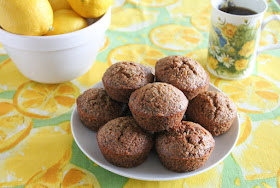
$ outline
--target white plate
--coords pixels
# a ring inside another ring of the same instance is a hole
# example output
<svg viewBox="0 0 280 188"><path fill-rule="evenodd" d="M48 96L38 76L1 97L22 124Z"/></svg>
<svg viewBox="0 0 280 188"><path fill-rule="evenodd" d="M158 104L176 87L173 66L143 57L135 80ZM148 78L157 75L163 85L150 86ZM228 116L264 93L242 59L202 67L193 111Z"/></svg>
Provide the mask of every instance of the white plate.
<svg viewBox="0 0 280 188"><path fill-rule="evenodd" d="M182 173L178 173L167 170L161 163L158 158L156 154L152 152L144 163L136 167L130 168L123 168L115 166L109 163L103 156L98 146L96 139L96 132L92 131L83 125L79 118L76 106L72 113L71 122L71 126L73 135L76 142L79 147L85 155L100 166L112 172L126 177L140 180L157 181L163 181L179 179L193 176L201 173L206 171L210 169L226 158L230 153L234 147L238 139L239 133L239 129L240 125L238 116L234 121L229 131L224 134L217 137L214 137L215 141L215 146L213 151L206 163L200 168L194 171L190 172ZM211 83L209 89L211 91L221 91L213 85ZM102 81L93 86L93 88L98 88L103 87Z"/></svg>

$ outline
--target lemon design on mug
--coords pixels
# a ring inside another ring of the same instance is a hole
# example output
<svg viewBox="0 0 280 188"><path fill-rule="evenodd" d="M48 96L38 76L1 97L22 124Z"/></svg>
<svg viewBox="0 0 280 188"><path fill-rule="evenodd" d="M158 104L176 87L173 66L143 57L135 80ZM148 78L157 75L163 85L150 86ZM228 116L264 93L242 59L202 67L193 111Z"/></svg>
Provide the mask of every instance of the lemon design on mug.
<svg viewBox="0 0 280 188"><path fill-rule="evenodd" d="M136 8L123 8L114 12L112 17L111 24L109 28L109 29L117 31L128 32L138 31L139 30L149 26L155 23L157 20L159 13L158 11L146 10L144 10ZM127 21L122 21L125 20Z"/></svg>
<svg viewBox="0 0 280 188"><path fill-rule="evenodd" d="M267 54L260 54L257 58L257 69L259 74L263 76L274 80L280 82L279 69L280 71L280 57L274 56Z"/></svg>
<svg viewBox="0 0 280 188"><path fill-rule="evenodd" d="M48 188L57 187L63 188L80 187L85 187L100 188L100 185L96 177L90 172L75 165L71 164L68 164L62 168L58 168L62 165L55 165L47 170L41 172L37 174L28 181L25 187L27 188L40 187Z"/></svg>
<svg viewBox="0 0 280 188"><path fill-rule="evenodd" d="M13 104L6 102L0 102L0 153L2 152L10 149L16 145L24 139L30 132L32 128L33 122L31 118L27 117L24 116L17 111L15 106Z"/></svg>
<svg viewBox="0 0 280 188"><path fill-rule="evenodd" d="M12 61L10 58L9 58L0 63L0 91L1 89L5 91L8 90L15 90L22 84L30 80L20 73L16 66Z"/></svg>
<svg viewBox="0 0 280 188"><path fill-rule="evenodd" d="M32 118L46 119L56 117L63 114L67 112L72 108L75 103L76 98L79 96L80 92L77 86L76 86L70 82L67 82L59 84L42 84L31 81L24 84L20 86L14 96L14 103L19 111L23 114Z"/></svg>
<svg viewBox="0 0 280 188"><path fill-rule="evenodd" d="M172 4L176 3L179 0L127 0L131 3L135 5L141 6L154 7L162 7Z"/></svg>
<svg viewBox="0 0 280 188"><path fill-rule="evenodd" d="M156 188L160 187L160 188L181 187L189 188L196 187L194 188L201 187L209 187L210 184L212 188L213 187L221 187L222 181L222 172L224 164L221 162L216 166L205 172L192 177L182 179L178 180L168 181L145 181L130 179L128 181L124 186L123 188L144 188L142 187Z"/></svg>
<svg viewBox="0 0 280 188"><path fill-rule="evenodd" d="M109 65L111 65L120 61L130 61L154 67L158 59L159 59L166 56L164 53L157 49L151 46L144 44L127 44L129 45L124 45L116 48L114 49L109 53L108 60Z"/></svg>
<svg viewBox="0 0 280 188"><path fill-rule="evenodd" d="M280 92L280 88L272 82L268 81L260 76L253 76L253 75L245 79L239 80L232 80L234 81L218 79L215 81L215 85L219 88L237 104L238 110L243 112L250 113L262 113L271 111L279 106L280 101L279 98Z"/></svg>
<svg viewBox="0 0 280 188"><path fill-rule="evenodd" d="M206 32L210 30L211 16L211 8L212 10L211 6L210 6L206 7L207 8L200 10L202 11L198 11L198 12L193 14L191 18L191 24L198 29L202 31L206 31Z"/></svg>
<svg viewBox="0 0 280 188"><path fill-rule="evenodd" d="M202 42L203 38L202 34L193 28L181 25L172 24L168 24L166 25L162 25L152 29L150 33L150 39L154 45L167 50L177 51L181 51L190 50L196 47Z"/></svg>
<svg viewBox="0 0 280 188"><path fill-rule="evenodd" d="M71 156L73 137L71 133L70 126L70 122L66 121L57 125L46 126L38 128L33 128L28 136L13 148L4 152L0 156L0 187L11 186L18 186L26 183L31 177L40 172L47 169L60 162L63 161L63 165L69 163Z"/></svg>
<svg viewBox="0 0 280 188"><path fill-rule="evenodd" d="M178 3L167 6L167 9L171 17L175 18L179 18L179 19L187 16L191 16L196 13L197 13L198 10L204 10L205 8L210 6L210 1L206 0L195 0L197 1L189 0L179 0Z"/></svg>
<svg viewBox="0 0 280 188"><path fill-rule="evenodd" d="M253 130L246 140L242 143L234 148L232 155L237 163L238 163L243 173L244 178L247 180L251 180L268 178L272 178L276 176L279 169L280 163L279 159L280 155L278 148L280 147L279 137L280 125L279 116L277 119L271 120L264 120L252 123L252 130Z"/></svg>

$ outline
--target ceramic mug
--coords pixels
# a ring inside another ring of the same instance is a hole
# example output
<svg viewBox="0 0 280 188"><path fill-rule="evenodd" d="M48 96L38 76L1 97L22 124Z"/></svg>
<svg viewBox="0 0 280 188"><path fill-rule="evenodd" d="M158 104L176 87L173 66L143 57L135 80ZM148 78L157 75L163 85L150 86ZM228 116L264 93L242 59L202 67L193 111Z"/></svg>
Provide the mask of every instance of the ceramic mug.
<svg viewBox="0 0 280 188"><path fill-rule="evenodd" d="M267 9L267 3L263 0L211 0L212 9L211 25L209 35L208 56L207 69L215 76L225 79L241 79L249 76L253 71L257 55L264 50L280 48L280 44L269 45L262 47L258 47L261 32L267 23L273 20L280 20L280 16L276 15L273 15L263 20L264 13ZM228 5L246 8L255 11L257 14L247 15L236 15L227 13L220 10L221 7L230 6Z"/></svg>

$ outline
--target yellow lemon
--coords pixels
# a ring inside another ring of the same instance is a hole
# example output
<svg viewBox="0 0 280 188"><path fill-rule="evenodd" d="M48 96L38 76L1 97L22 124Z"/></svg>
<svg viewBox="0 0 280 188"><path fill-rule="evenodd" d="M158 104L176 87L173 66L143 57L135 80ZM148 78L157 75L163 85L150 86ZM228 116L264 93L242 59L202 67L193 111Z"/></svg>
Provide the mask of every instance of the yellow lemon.
<svg viewBox="0 0 280 188"><path fill-rule="evenodd" d="M47 33L47 35L56 35L63 34L79 30L88 26L87 22L84 18L80 16L72 10L62 9L55 12L54 11L53 30Z"/></svg>
<svg viewBox="0 0 280 188"><path fill-rule="evenodd" d="M272 120L266 120L252 123L252 131L248 138L241 144L235 147L232 153L232 155L241 168L243 175L246 180L251 180L268 178L272 178L276 177L279 169L280 163L280 154L279 150L280 146L279 137L280 125L280 121L279 123L280 118Z"/></svg>
<svg viewBox="0 0 280 188"><path fill-rule="evenodd" d="M42 187L47 188L57 187L64 188L81 187L96 188L100 188L100 185L96 177L90 172L84 169L78 167L72 164L67 164L67 165L60 169L59 165L55 165L49 169L40 173L37 174L28 181L25 187L28 188Z"/></svg>
<svg viewBox="0 0 280 188"><path fill-rule="evenodd" d="M196 13L199 11L197 10L203 10L210 5L210 1L206 0L194 0L196 1L190 0L180 0L178 3L174 4L171 5L167 7L167 9L172 18L182 18L186 16L191 16Z"/></svg>
<svg viewBox="0 0 280 188"><path fill-rule="evenodd" d="M215 81L215 85L228 95L236 104L238 108L238 110L243 112L250 113L261 113L268 112L274 109L279 106L280 101L279 99L280 91L279 87L272 82L270 82L263 78L259 76L253 76L253 75L245 79L239 80L233 80L233 81L218 79Z"/></svg>
<svg viewBox="0 0 280 188"><path fill-rule="evenodd" d="M209 6L203 9L204 10L198 11L199 12L193 14L191 18L191 24L198 29L202 31L208 31L210 30L210 26L211 20L210 22L211 14L211 8L212 10L211 6Z"/></svg>
<svg viewBox="0 0 280 188"><path fill-rule="evenodd" d="M240 112L239 111L240 122L241 124L240 129L240 133L239 138L237 142L236 146L241 144L242 143L247 139L250 134L252 130L251 121L250 117L244 113Z"/></svg>
<svg viewBox="0 0 280 188"><path fill-rule="evenodd" d="M179 0L127 0L131 3L139 6L155 7L160 7L170 5L175 3Z"/></svg>
<svg viewBox="0 0 280 188"><path fill-rule="evenodd" d="M107 11L109 7L112 3L112 0L68 0L68 2L72 8L76 12L80 15L86 18L96 18L102 16Z"/></svg>
<svg viewBox="0 0 280 188"><path fill-rule="evenodd" d="M276 44L278 43L278 39L275 33L268 31L265 30L261 32L261 36L259 44L261 46L263 46L271 44Z"/></svg>
<svg viewBox="0 0 280 188"><path fill-rule="evenodd" d="M280 82L279 69L280 71L280 57L274 56L267 54L262 54L257 57L257 69L259 74L265 77L267 77L276 81Z"/></svg>
<svg viewBox="0 0 280 188"><path fill-rule="evenodd" d="M223 162L222 162L215 167L205 172L195 176L183 179L170 181L145 181L130 179L128 181L124 186L123 188L142 188L146 187L153 188L178 188L176 187L185 188L202 188L209 187L210 184L212 188L213 187L221 187L222 182L222 178Z"/></svg>
<svg viewBox="0 0 280 188"><path fill-rule="evenodd" d="M127 44L129 45L124 45L116 48L114 49L109 53L108 60L109 65L111 65L120 61L130 61L143 64L146 65L152 66L154 67L158 59L162 58L166 56L164 53L153 47L145 44Z"/></svg>
<svg viewBox="0 0 280 188"><path fill-rule="evenodd" d="M13 148L5 152L0 154L0 187L11 186L16 186L24 184L32 177L36 174L51 167L56 164L61 163L67 164L70 161L73 138L70 129L70 123L71 122L67 121L62 123L57 126L53 125L49 126L45 126L40 128L33 128L28 136L17 145Z"/></svg>
<svg viewBox="0 0 280 188"><path fill-rule="evenodd" d="M0 152L2 152L11 148L15 146L29 134L32 128L33 123L31 118L23 116L23 115L18 112L13 104L6 102L0 102Z"/></svg>
<svg viewBox="0 0 280 188"><path fill-rule="evenodd" d="M5 91L8 90L15 90L22 84L28 81L29 81L29 79L22 75L17 68L10 58L9 58L0 63L0 91L1 89Z"/></svg>
<svg viewBox="0 0 280 188"><path fill-rule="evenodd" d="M152 29L150 33L150 39L154 45L167 50L180 51L190 50L198 46L200 42L202 42L203 38L202 34L193 28L181 25L172 24L168 24L166 25L162 25Z"/></svg>
<svg viewBox="0 0 280 188"><path fill-rule="evenodd" d="M12 0L6 1L0 1L0 24L2 28L9 32L17 34L26 35L34 35L36 36L46 34L51 28L53 21L53 11L50 4L48 0L29 0L28 3L26 1Z"/></svg>
<svg viewBox="0 0 280 188"><path fill-rule="evenodd" d="M136 31L142 29L151 25L155 23L158 17L159 13L158 11L144 10L143 10L136 8L126 8L122 9L119 9L113 13L110 28L112 30L128 32ZM125 22L122 20L126 20Z"/></svg>
<svg viewBox="0 0 280 188"><path fill-rule="evenodd" d="M75 80L71 81L74 83L79 86L80 86L81 89L85 90L89 88L101 80L104 73L109 66L107 63L103 62L96 61L87 73L80 77Z"/></svg>
<svg viewBox="0 0 280 188"><path fill-rule="evenodd" d="M194 59L202 65L205 70L207 70L206 65L207 64L208 50L207 48L202 48L204 49L199 49L192 52L186 54L185 56L189 57ZM210 82L213 83L214 83L217 78L217 77L213 75L210 73L209 72L210 78Z"/></svg>
<svg viewBox="0 0 280 188"><path fill-rule="evenodd" d="M71 7L67 1L68 0L49 0L49 1L54 12L61 9L71 9Z"/></svg>
<svg viewBox="0 0 280 188"><path fill-rule="evenodd" d="M79 96L80 92L76 86L69 82L58 84L42 84L30 81L20 86L14 96L13 101L19 111L23 114L32 118L38 118L45 119L54 117L58 116L67 112L72 108L75 103L75 99Z"/></svg>

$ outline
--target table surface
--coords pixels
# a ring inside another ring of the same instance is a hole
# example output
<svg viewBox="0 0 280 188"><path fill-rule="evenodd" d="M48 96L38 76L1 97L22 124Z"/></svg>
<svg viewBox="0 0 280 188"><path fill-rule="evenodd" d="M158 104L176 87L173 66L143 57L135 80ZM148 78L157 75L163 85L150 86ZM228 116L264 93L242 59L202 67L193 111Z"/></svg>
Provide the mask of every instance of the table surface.
<svg viewBox="0 0 280 188"><path fill-rule="evenodd" d="M0 187L31 187L35 186L56 187L66 187L77 185L93 185L108 188L114 187L137 188L151 187L156 188L185 187L248 187L261 188L280 187L280 85L280 50L273 50L264 52L257 57L256 66L252 75L246 79L233 81L222 80L211 75L211 83L221 89L236 103L241 121L241 133L237 144L232 153L222 162L208 171L190 178L163 182L150 182L131 179L114 174L102 168L87 158L78 147L73 138L70 128L70 119L76 97L100 80L105 70L112 64L119 61L126 60L137 62L150 66L154 66L157 60L168 55L186 55L195 59L205 67L207 59L208 34L211 8L209 0L117 0L114 4L112 11L112 23L106 34L106 41L90 71L79 78L72 81L55 85L40 84L29 80L20 73L1 45L0 48ZM275 44L279 43L280 35L280 22L274 21L267 25L262 33L260 45ZM265 15L280 14L279 6L275 0L267 0L269 7Z"/></svg>

